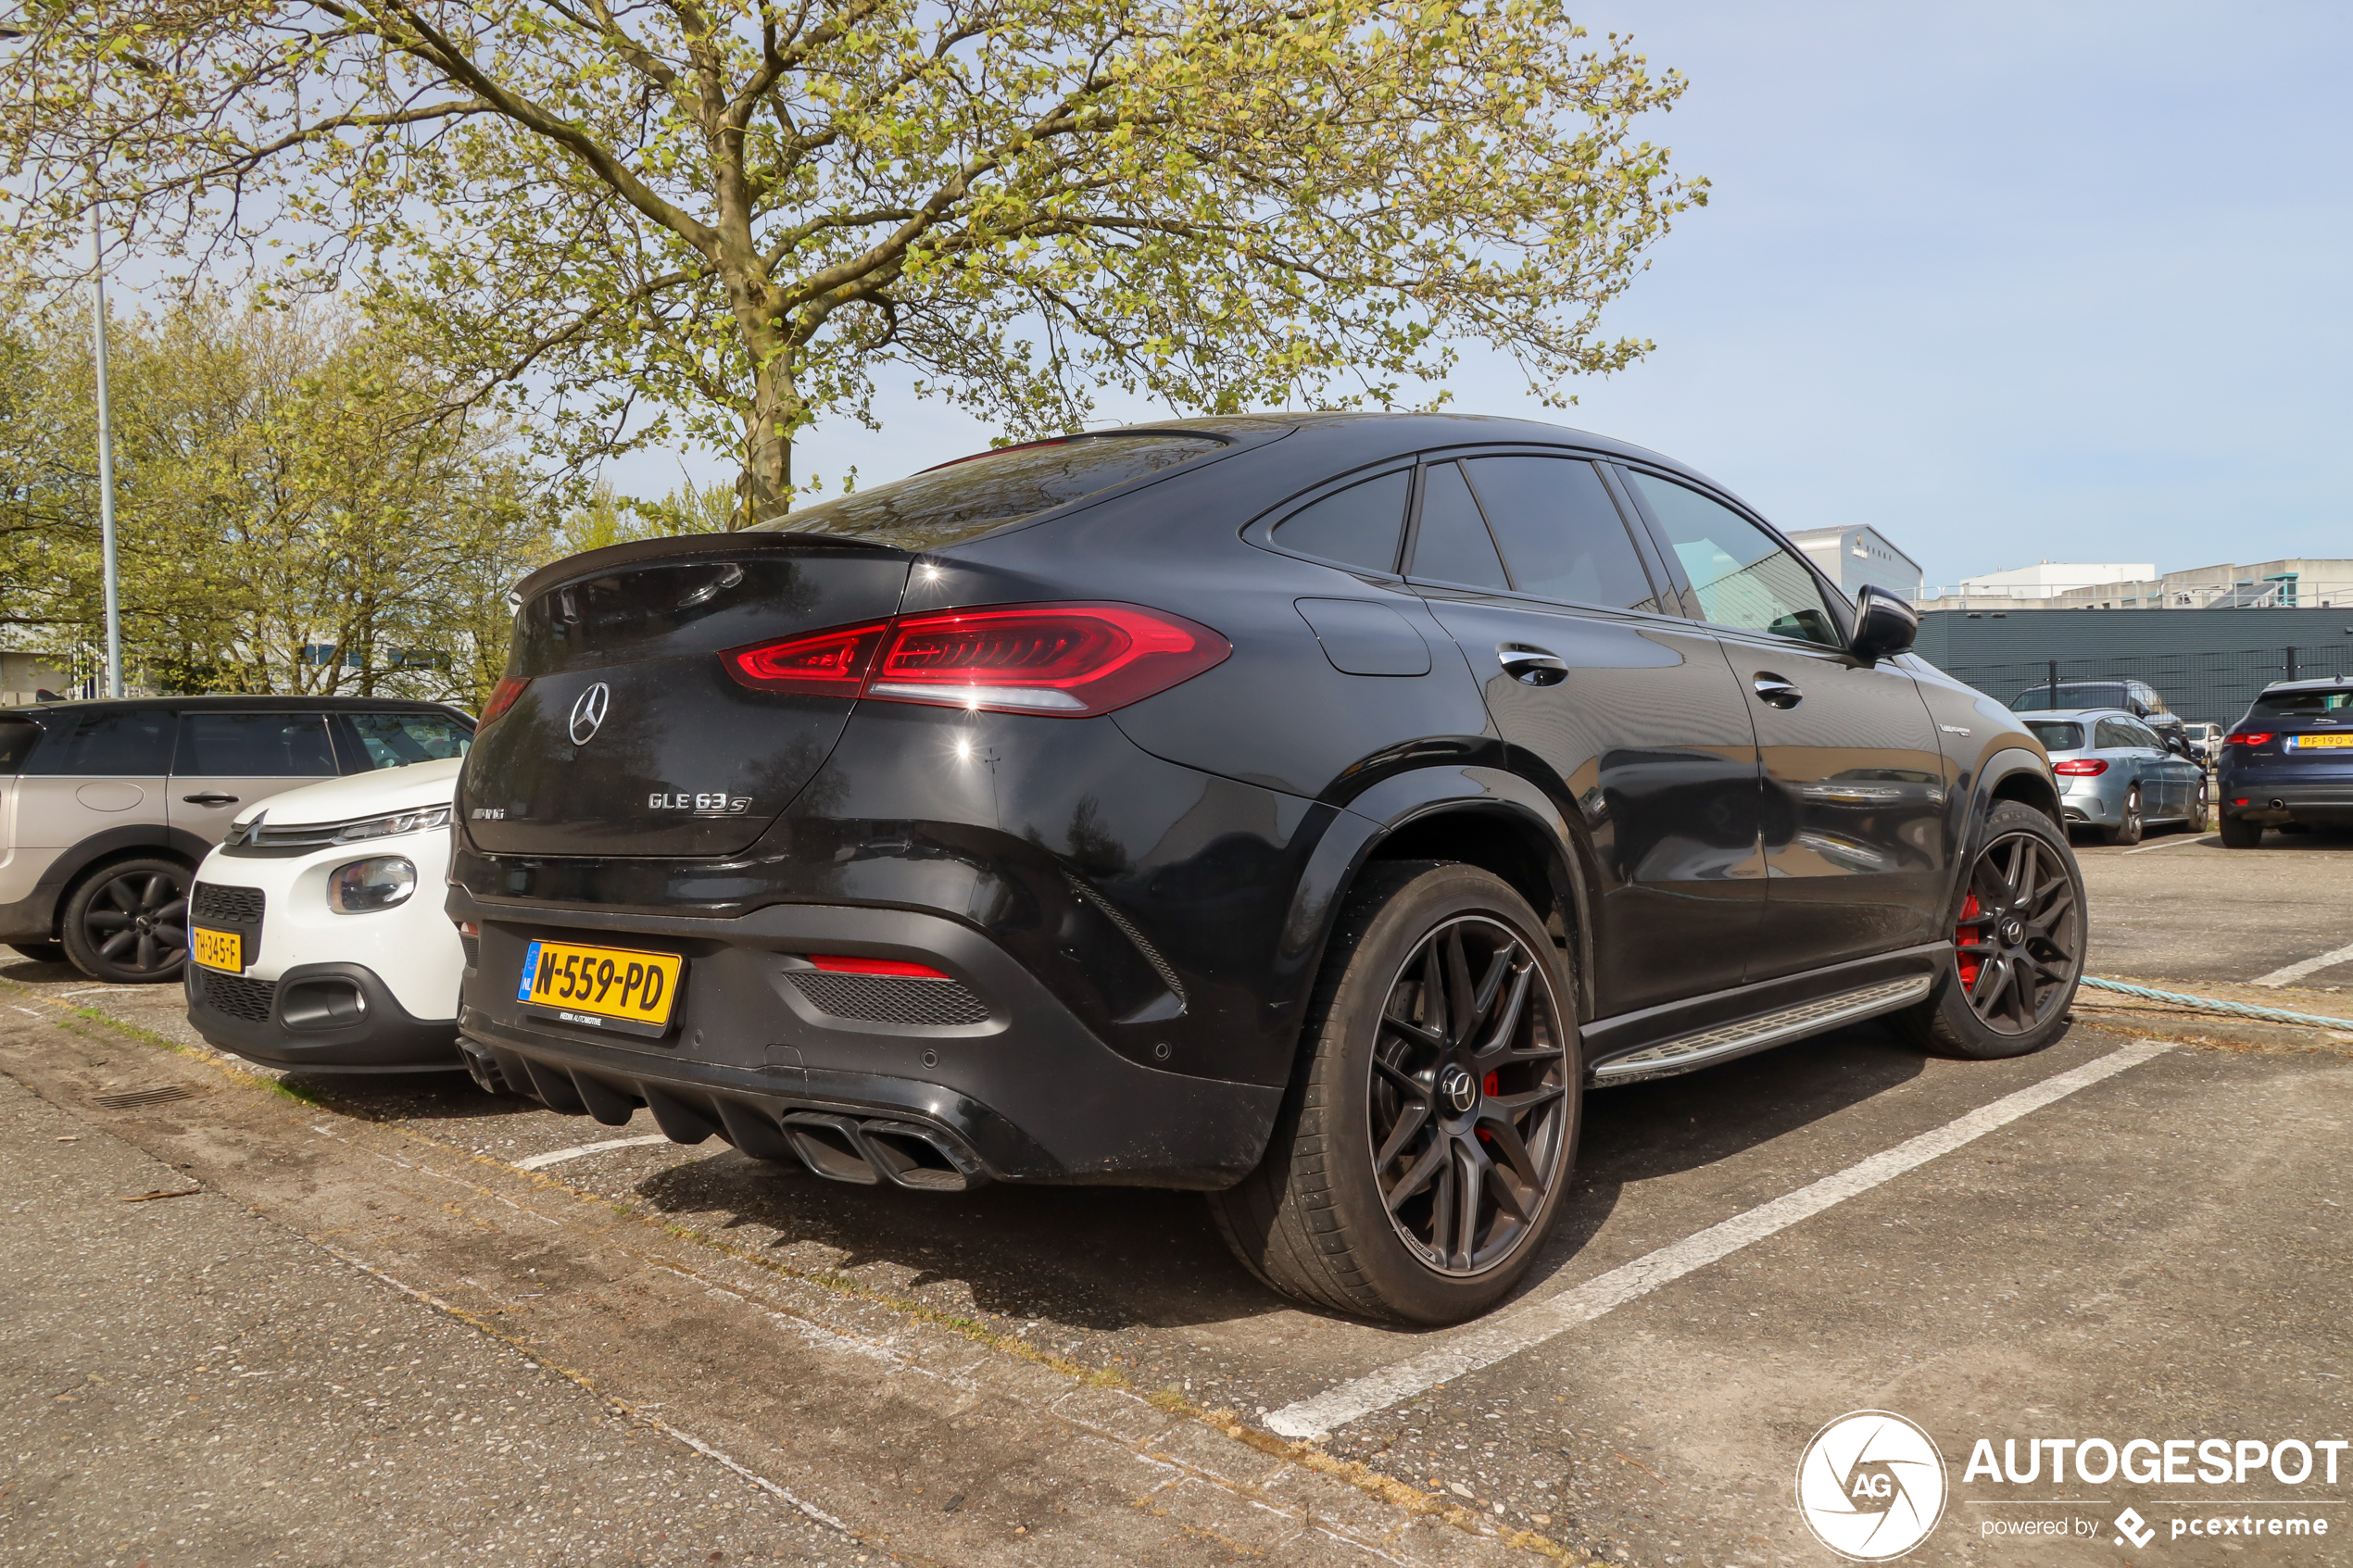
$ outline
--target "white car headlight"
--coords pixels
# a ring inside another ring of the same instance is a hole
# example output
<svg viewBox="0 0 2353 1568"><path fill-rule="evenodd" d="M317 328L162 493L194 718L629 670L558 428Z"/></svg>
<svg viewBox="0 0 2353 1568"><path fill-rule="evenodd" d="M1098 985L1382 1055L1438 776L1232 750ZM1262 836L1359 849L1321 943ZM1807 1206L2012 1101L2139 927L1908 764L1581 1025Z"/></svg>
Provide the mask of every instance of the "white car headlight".
<svg viewBox="0 0 2353 1568"><path fill-rule="evenodd" d="M380 857L342 865L330 873L328 881L328 900L333 910L346 914L372 912L395 907L409 897L417 885L416 867L409 859L398 857Z"/></svg>
<svg viewBox="0 0 2353 1568"><path fill-rule="evenodd" d="M444 827L450 822L450 806L442 805L348 823L337 830L330 842L339 844L358 842Z"/></svg>

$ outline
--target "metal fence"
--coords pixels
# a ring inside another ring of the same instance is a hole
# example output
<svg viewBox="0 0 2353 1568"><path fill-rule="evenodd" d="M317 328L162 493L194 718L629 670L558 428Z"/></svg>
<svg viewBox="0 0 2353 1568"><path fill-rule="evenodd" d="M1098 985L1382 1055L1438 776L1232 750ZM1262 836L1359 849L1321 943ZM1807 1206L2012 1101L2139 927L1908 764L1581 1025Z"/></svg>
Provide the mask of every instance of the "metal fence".
<svg viewBox="0 0 2353 1568"><path fill-rule="evenodd" d="M2229 725L2244 715L2257 695L2269 684L2284 680L2353 676L2353 643L2332 646L2159 655L2139 655L1948 666L1945 671L2007 704L2030 688L2052 683L2132 679L2145 683L2163 696L2171 710L2186 721Z"/></svg>

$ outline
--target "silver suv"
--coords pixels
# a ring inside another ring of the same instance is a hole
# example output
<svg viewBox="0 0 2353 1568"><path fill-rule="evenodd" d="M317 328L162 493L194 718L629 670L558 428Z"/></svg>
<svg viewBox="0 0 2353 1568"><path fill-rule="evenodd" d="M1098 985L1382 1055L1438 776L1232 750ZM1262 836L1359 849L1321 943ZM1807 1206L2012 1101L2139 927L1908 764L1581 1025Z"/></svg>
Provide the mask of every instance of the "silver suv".
<svg viewBox="0 0 2353 1568"><path fill-rule="evenodd" d="M461 754L471 743L474 721L453 707L394 699L279 696L203 696L61 703L0 709L0 940L37 961L69 961L94 979L120 984L177 980L186 955L187 895L195 868L240 811L260 798L328 778Z"/></svg>

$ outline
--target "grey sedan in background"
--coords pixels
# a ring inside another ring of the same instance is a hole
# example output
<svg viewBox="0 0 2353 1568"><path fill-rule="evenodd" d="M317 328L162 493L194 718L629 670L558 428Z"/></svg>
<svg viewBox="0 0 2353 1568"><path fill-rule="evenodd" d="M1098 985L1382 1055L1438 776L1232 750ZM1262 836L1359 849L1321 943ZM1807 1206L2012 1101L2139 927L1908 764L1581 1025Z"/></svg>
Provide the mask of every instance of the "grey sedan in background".
<svg viewBox="0 0 2353 1568"><path fill-rule="evenodd" d="M2064 819L2069 826L2096 829L2106 844L2129 845L2139 842L2147 825L2175 823L2203 832L2208 819L2208 785L2204 767L2168 746L2154 731L2130 711L2107 709L2082 709L2036 713L2023 720L2049 752L2061 790Z"/></svg>

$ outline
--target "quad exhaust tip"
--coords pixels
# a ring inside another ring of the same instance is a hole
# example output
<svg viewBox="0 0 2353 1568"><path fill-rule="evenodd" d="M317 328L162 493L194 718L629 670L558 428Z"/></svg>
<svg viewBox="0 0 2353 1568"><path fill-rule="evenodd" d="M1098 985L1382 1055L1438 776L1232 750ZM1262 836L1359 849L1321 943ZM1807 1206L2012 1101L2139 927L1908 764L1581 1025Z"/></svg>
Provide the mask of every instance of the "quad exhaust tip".
<svg viewBox="0 0 2353 1568"><path fill-rule="evenodd" d="M796 1154L817 1175L856 1185L875 1185L886 1181L907 1189L944 1193L967 1190L986 1180L976 1162L937 1132L913 1124L880 1119L861 1120L842 1115L796 1111L783 1117L784 1134Z"/></svg>

